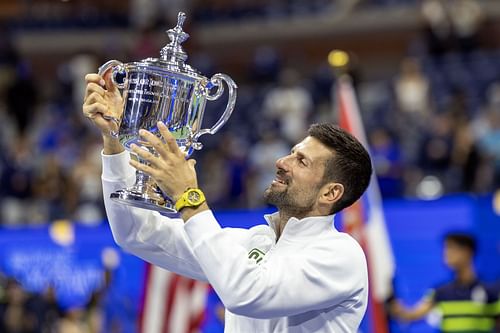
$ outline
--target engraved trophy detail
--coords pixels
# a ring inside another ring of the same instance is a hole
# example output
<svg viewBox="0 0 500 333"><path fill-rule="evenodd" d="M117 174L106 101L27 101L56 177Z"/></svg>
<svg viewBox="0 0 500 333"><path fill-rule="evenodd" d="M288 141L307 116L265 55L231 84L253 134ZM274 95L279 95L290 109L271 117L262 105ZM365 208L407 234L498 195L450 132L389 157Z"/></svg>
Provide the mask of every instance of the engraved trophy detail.
<svg viewBox="0 0 500 333"><path fill-rule="evenodd" d="M134 143L155 154L154 148L146 146L139 136L139 129L145 129L153 133L158 133L157 122L162 121L176 139L178 145L188 158L193 151L201 149L202 145L198 140L203 134L215 134L228 120L235 106L237 86L231 78L224 74L215 74L209 79L185 63L187 56L181 45L189 36L182 28L186 15L180 11L176 27L167 31L170 41L161 51L160 58L148 58L137 62L125 63L115 60L108 61L98 69L101 77L111 70L111 79L122 91L124 102L124 108L121 120L112 119L120 124L118 133L113 133L130 152L130 145ZM158 211L165 215L173 216L177 214L174 208L175 203L162 192L150 176L140 171L136 171L136 183L131 187L119 190L111 194L111 199L128 205ZM229 97L227 105L221 117L211 128L201 129L206 102L218 99L224 92L223 81L227 85Z"/></svg>

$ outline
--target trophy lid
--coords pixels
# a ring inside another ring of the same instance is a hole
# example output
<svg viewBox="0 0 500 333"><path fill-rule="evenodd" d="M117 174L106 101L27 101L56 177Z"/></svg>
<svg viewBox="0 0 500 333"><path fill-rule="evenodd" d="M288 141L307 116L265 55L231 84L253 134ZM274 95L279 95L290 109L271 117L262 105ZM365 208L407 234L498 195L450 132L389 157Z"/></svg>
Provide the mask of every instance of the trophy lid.
<svg viewBox="0 0 500 333"><path fill-rule="evenodd" d="M186 14L183 12L179 12L178 17L177 25L173 28L168 30L167 33L170 39L170 43L165 46L161 51L161 59L168 62L173 63L184 63L188 56L182 48L181 44L189 38L189 34L183 31L182 27L186 18Z"/></svg>
<svg viewBox="0 0 500 333"><path fill-rule="evenodd" d="M134 68L146 68L155 72L176 76L188 77L197 79L205 77L195 69L185 63L188 57L181 44L189 38L189 34L183 31L182 27L186 18L186 14L179 11L177 25L173 28L166 30L171 42L162 48L160 54L160 58L150 58L144 59L139 62L130 63L130 66Z"/></svg>

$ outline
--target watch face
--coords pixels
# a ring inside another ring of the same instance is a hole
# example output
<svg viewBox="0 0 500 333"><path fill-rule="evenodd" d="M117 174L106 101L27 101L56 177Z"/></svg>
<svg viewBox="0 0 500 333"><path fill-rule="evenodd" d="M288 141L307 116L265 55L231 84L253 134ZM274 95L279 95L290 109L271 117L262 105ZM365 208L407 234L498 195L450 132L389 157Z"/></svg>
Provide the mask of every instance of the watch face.
<svg viewBox="0 0 500 333"><path fill-rule="evenodd" d="M188 193L188 201L192 203L197 203L200 199L200 195L199 193L195 191L192 191Z"/></svg>

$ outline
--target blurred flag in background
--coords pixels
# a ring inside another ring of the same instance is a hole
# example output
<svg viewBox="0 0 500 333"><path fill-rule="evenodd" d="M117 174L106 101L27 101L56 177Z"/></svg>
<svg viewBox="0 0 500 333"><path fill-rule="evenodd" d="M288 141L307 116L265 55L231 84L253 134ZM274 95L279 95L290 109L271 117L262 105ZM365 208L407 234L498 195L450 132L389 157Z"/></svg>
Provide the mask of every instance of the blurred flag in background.
<svg viewBox="0 0 500 333"><path fill-rule="evenodd" d="M384 301L391 295L391 288L394 271L394 259L385 223L379 186L375 174L373 174L369 187L363 197L354 204L343 211L342 216L344 231L350 233L362 246L368 259L369 279L370 284L369 301L366 318L369 332L378 333L388 332L386 316L384 309ZM351 79L346 75L342 75L337 80L335 90L336 109L338 113L338 122L341 127L352 134L368 149L368 144Z"/></svg>
<svg viewBox="0 0 500 333"><path fill-rule="evenodd" d="M147 263L146 272L141 311L139 321L139 333L192 333L199 332L204 315L208 290L208 283L193 280L170 272L153 265Z"/></svg>

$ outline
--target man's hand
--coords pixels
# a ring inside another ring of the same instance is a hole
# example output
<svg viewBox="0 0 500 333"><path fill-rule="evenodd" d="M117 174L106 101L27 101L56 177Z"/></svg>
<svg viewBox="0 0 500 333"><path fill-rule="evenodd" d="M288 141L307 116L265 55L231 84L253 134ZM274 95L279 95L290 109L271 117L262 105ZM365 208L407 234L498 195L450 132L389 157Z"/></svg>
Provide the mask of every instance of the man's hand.
<svg viewBox="0 0 500 333"><path fill-rule="evenodd" d="M175 203L188 188L197 188L197 178L195 168L195 159L186 160L185 155L179 148L175 139L164 124L158 121L158 128L163 140L163 141L155 135L145 130L139 130L142 139L156 151L156 155L136 145L131 145L132 151L138 155L140 159L149 163L147 164L132 160L129 162L133 167L150 175L165 194L169 195Z"/></svg>
<svg viewBox="0 0 500 333"><path fill-rule="evenodd" d="M104 154L114 154L122 152L124 148L117 139L110 134L118 131L119 125L116 120L121 119L123 111L123 99L120 92L110 79L110 71L102 77L97 74L87 74L85 77L87 84L83 107L83 112L84 116L90 119L102 133L104 144Z"/></svg>

